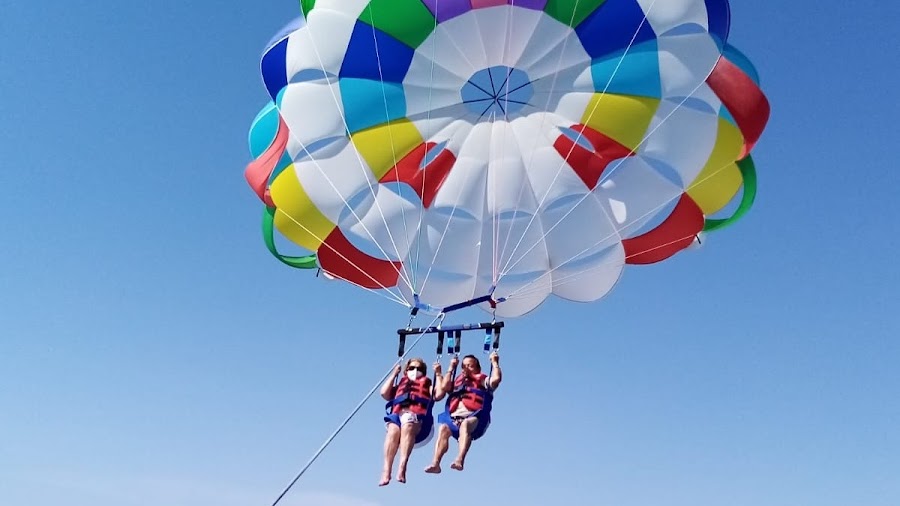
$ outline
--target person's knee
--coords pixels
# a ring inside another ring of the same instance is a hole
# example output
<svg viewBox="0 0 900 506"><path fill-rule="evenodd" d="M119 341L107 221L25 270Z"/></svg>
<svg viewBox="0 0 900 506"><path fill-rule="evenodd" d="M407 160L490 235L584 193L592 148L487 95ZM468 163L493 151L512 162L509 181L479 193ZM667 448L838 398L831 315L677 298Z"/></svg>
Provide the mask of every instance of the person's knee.
<svg viewBox="0 0 900 506"><path fill-rule="evenodd" d="M388 446L393 446L400 443L401 432L398 426L392 424L386 432L385 437L385 450L387 451Z"/></svg>
<svg viewBox="0 0 900 506"><path fill-rule="evenodd" d="M449 438L452 434L450 427L445 424L440 424L439 435L441 438L445 439Z"/></svg>

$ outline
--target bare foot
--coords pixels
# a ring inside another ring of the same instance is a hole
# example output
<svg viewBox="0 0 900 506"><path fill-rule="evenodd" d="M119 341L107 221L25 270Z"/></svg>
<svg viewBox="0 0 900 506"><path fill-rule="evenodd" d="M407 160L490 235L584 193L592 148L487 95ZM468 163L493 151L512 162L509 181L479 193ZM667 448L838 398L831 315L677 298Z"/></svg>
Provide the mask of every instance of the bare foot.
<svg viewBox="0 0 900 506"><path fill-rule="evenodd" d="M406 483L406 469L405 467L398 470L397 482L401 483Z"/></svg>
<svg viewBox="0 0 900 506"><path fill-rule="evenodd" d="M436 464L432 464L425 468L425 472L427 473L434 474L439 474L441 473L441 469L440 465Z"/></svg>
<svg viewBox="0 0 900 506"><path fill-rule="evenodd" d="M380 483L379 481L379 486L384 486L388 484L391 480L391 477L390 472L384 472L382 476Z"/></svg>
<svg viewBox="0 0 900 506"><path fill-rule="evenodd" d="M455 470L462 471L464 468L464 464L462 461L456 460L451 464L451 468Z"/></svg>

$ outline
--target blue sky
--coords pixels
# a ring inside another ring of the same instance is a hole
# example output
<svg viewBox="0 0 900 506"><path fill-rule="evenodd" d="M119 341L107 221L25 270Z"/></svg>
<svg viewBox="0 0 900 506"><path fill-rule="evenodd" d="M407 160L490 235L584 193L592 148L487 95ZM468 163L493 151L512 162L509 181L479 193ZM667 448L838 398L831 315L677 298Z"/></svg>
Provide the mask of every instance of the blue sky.
<svg viewBox="0 0 900 506"><path fill-rule="evenodd" d="M405 308L349 287L285 268L266 253L259 234L260 204L243 180L247 127L266 99L256 66L262 45L297 12L296 2L185 2L175 6L149 2L78 2L6 0L0 28L0 231L0 504L27 506L267 506L395 359L395 329L407 323ZM476 489L478 500L504 504L815 506L900 504L900 343L897 248L898 134L896 4L880 2L734 2L731 41L755 62L774 113L754 155L761 179L757 205L741 223L714 236L700 249L659 265L630 269L610 297L589 306L552 300L529 316L507 322L502 353L505 377L489 436L474 445L465 473L422 474L432 448L414 453L409 484L377 488L383 433L380 401L368 402L284 501L283 505L370 506L420 500L443 506ZM432 360L433 342L422 342L416 353ZM475 311L455 319L481 319Z"/></svg>

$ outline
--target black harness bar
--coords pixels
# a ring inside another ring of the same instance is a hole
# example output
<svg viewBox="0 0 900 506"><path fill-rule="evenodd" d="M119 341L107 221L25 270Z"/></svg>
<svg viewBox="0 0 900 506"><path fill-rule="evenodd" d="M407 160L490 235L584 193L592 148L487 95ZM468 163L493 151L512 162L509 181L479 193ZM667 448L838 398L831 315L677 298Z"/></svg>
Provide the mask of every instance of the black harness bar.
<svg viewBox="0 0 900 506"><path fill-rule="evenodd" d="M449 326L437 327L433 326L424 328L408 328L398 329L397 332L402 339L409 335L427 334L434 333L456 331L456 337L459 338L461 331L476 330L494 330L495 335L499 335L499 329L504 328L504 322L485 322L487 323L468 324Z"/></svg>

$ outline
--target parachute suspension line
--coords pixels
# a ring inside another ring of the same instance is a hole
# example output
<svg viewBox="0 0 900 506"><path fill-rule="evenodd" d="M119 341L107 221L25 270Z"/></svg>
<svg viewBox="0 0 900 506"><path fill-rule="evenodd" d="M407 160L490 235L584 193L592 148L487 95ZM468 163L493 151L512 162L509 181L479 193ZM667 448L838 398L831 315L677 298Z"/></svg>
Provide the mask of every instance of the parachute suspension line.
<svg viewBox="0 0 900 506"><path fill-rule="evenodd" d="M492 246L492 287L496 287L499 281L500 273L499 266L503 252L500 248L500 219L498 213L494 213L494 230ZM511 126L508 120L510 85L510 77L513 69L507 65L505 80L498 89L505 87L504 96L505 106L501 106L504 114L504 136L501 147L500 160L505 160L507 141L506 137L507 131ZM511 43L511 35L514 31L512 9L507 9L507 14L502 61L506 62ZM527 177L526 173L521 181L516 207L520 204L523 191ZM508 226L507 241L514 226ZM527 168L523 165L521 169L527 173ZM518 142L513 131L511 136ZM495 304L491 305L495 313ZM495 202L497 201L495 187ZM514 224L515 213L512 220Z"/></svg>
<svg viewBox="0 0 900 506"><path fill-rule="evenodd" d="M612 268L617 267L621 262L605 261L604 262L582 270L578 272L559 277L553 280L554 286L562 286L579 281L584 274ZM632 257L660 249L688 238L695 237L695 233L661 244L635 252L625 257L623 263ZM528 290L532 285L530 283L509 294L508 298L519 297L526 297L536 292L534 288Z"/></svg>
<svg viewBox="0 0 900 506"><path fill-rule="evenodd" d="M584 116L591 117L596 110L622 65L647 19L647 15L653 8L657 0L653 0L634 32L627 46L618 61L590 113ZM501 271L500 278L517 265L519 261L510 266L518 250L537 216L536 212L530 219L521 236L514 247ZM583 132L579 131L568 152L559 166L555 175L548 188L552 188L559 177L582 136ZM563 48L560 55L545 108L548 108L553 96L553 92L557 81L556 77L560 70L565 53L565 49L569 39L565 38ZM560 224L591 192L587 192L550 230ZM545 230L540 238L521 256L520 260L524 257L547 237L549 231ZM529 164L530 165L539 144L534 141ZM537 207L541 207L550 193L549 189L542 197ZM537 135L542 134L545 116L544 114ZM572 22L577 11L577 0L576 1L576 9L573 9Z"/></svg>
<svg viewBox="0 0 900 506"><path fill-rule="evenodd" d="M685 102L689 98L701 87L703 83L697 86L685 97L664 117L660 120L658 124L649 131L635 147L631 149L629 154L634 154L638 148L670 118ZM540 240L525 252L522 257L543 241L549 233L565 220L577 206L593 193L588 192L578 200L572 208L563 215L554 225L544 232ZM599 185L606 181L611 173L624 163L624 159L620 159L616 164L611 166L609 170L605 171L604 178L597 182ZM675 199L681 197L683 191L665 201L660 205L640 217L642 218L647 216L653 212L658 210ZM705 180L731 165L731 161L718 169L708 176ZM616 234L621 238L618 229L614 229ZM513 268L521 259L521 258L509 268ZM696 186L699 182L695 181L692 186ZM575 257L568 259L572 261ZM612 237L611 233L608 237Z"/></svg>
<svg viewBox="0 0 900 506"><path fill-rule="evenodd" d="M553 92L555 89L564 56L568 47L569 37L565 37L554 72L552 74L551 86L543 109L547 110L553 98ZM528 158L528 162L523 164L526 168L531 167L539 144L535 141L531 147L530 154ZM575 17L578 12L578 5L580 0L576 0L572 9L572 13L568 25L573 27ZM504 256L509 244L509 240L512 235L512 227L510 227L507 233L503 248L500 256ZM547 116L546 113L541 116L541 121L536 131L536 135L541 136ZM519 240L519 244L523 240L535 217L533 216L523 231L522 236ZM525 185L522 185L519 190L519 194L517 198L517 203L521 201L522 195L524 191ZM518 242L507 260L507 264L514 255L519 245ZM494 284L496 285L504 274L500 273ZM505 269L505 265L501 271Z"/></svg>
<svg viewBox="0 0 900 506"><path fill-rule="evenodd" d="M382 247L356 212L337 189L332 181L321 167L315 157L308 150L304 143L299 143L322 175L335 191L343 202L345 207L357 221L372 242L386 258L391 258ZM357 149L352 149L357 159L360 171L365 178L374 202L374 206L379 212L395 251L396 256L399 257L399 251L387 225L386 219L378 201L376 194L371 182L371 174ZM334 90L334 82L328 74L317 45L316 38L310 33L309 39L319 65L328 83L328 88L332 96L337 111L342 111L342 106ZM414 290L405 272L404 273L391 264L401 280L413 291ZM339 114L348 139L352 143L353 137L344 114Z"/></svg>
<svg viewBox="0 0 900 506"><path fill-rule="evenodd" d="M522 257L509 267L510 270L516 266L530 251L539 244L558 226L573 212L578 205L593 194L589 192L584 195L555 223L548 229L544 231L540 239L530 248L523 253ZM674 113L699 87L699 85L669 113L631 150L630 154L633 154L643 143L647 141L652 134L666 122ZM621 228L626 228L630 225L660 209L677 198L680 198L684 192L679 192L662 203ZM621 242L622 238L618 228L613 227L614 233L610 234L600 241L596 242L592 247L600 244L607 239L614 235L618 236ZM573 260L579 255L591 249L589 247L581 252L562 263L547 273L553 271ZM621 160L605 172L611 173L624 162ZM728 163L711 174L710 176L714 175L732 164ZM602 209L608 220L612 221L605 209Z"/></svg>
<svg viewBox="0 0 900 506"><path fill-rule="evenodd" d="M309 158L322 176L340 198L344 204L346 209L355 217L364 231L379 250L385 257L391 257L381 246L369 230L355 211L337 189L334 183L326 173L313 155L308 151L306 147L303 147L303 151L309 156ZM394 267L394 269L402 280L409 286L410 284L403 272ZM324 238L315 237L325 245ZM301 226L296 219L290 218L294 223ZM277 210L286 215L289 215L279 208ZM348 261L352 265L359 270L363 272L360 268ZM306 227L302 227L309 233L314 236Z"/></svg>
<svg viewBox="0 0 900 506"><path fill-rule="evenodd" d="M390 288L384 286L345 256L335 249L309 229L290 215L290 214L279 208L276 208L276 212L279 212L285 216L311 236L315 238L350 265L358 270L372 281L382 287L391 297L370 288L362 286L350 280L345 281L365 290L409 308L410 304L402 295L395 294Z"/></svg>
<svg viewBox="0 0 900 506"><path fill-rule="evenodd" d="M668 120L671 116L701 85L698 85L667 115L645 136L631 152L633 153L639 146L648 140L651 135ZM545 275L549 274L596 246L614 235L621 237L617 229L614 229L614 234L610 234L603 238L599 241L563 262L544 274ZM626 228L632 224L646 217L662 208L676 199L682 196L683 192L681 192L665 200L659 205L628 223L622 228ZM562 217L548 230L544 234L541 239L531 248L524 253L526 254L538 244L557 226L570 214L575 207L592 193L587 193ZM691 186L694 187L715 176L720 172L731 166L733 162L728 162L710 173L706 177L694 181ZM532 284L534 280L517 290L518 291ZM614 166L612 170L618 167L622 162ZM514 267L521 259L510 267L510 269Z"/></svg>
<svg viewBox="0 0 900 506"><path fill-rule="evenodd" d="M276 499L271 506L276 506L305 473L330 444L376 391L378 391L381 385L393 372L396 365L400 364L407 354L412 351L425 334L423 332L412 344L409 349L401 352L397 361L381 378L335 430L325 441L307 462L295 477ZM441 318L441 315L437 315L429 325L429 327Z"/></svg>
<svg viewBox="0 0 900 506"><path fill-rule="evenodd" d="M426 116L426 124L430 124L433 101L434 79L436 48L437 37L434 35L437 31L437 17L435 16L430 38L432 48L431 55L430 84L428 92L428 104ZM417 292L417 277L421 247L422 225L426 209L423 201L420 208L416 233L416 251L411 271L412 277L413 292ZM429 164L427 148L423 156L422 175L422 184L419 190L419 195L425 195L426 182L428 171L423 170ZM398 192L400 183L398 177Z"/></svg>
<svg viewBox="0 0 900 506"><path fill-rule="evenodd" d="M638 25L603 89L592 110L587 116L590 117L596 110L618 72L625 58L632 47L643 25L648 20L645 13ZM583 132L579 131L568 152L560 164L554 177L548 188L552 187L561 174L563 169L581 138ZM509 263L515 258L516 252L527 234L523 233L510 254L506 264L502 270L501 277L517 265L518 261L510 267ZM542 236L522 255L523 259L534 247L543 242L550 232L545 230ZM584 197L569 210L550 230L560 224L591 192L587 192ZM554 78L548 98L548 107L557 80ZM531 218L525 229L525 233L530 228L537 216L536 212ZM550 193L549 189L542 197L538 207L543 205ZM564 53L562 51L557 66L555 77L560 69ZM647 11L650 12L657 1L653 0ZM538 132L538 136L543 131L543 119ZM532 159L537 145L535 141L532 153ZM564 45L568 43L568 38L564 41Z"/></svg>
<svg viewBox="0 0 900 506"><path fill-rule="evenodd" d="M434 254L430 263L429 268L422 282L422 284L418 289L417 293L423 292L428 279L435 264L434 260L435 260L445 237L453 217L458 206L459 198L462 194L462 190L465 186L465 184L459 184L460 191L455 199L453 199L453 208L446 224L437 248L435 248ZM476 67L468 57L466 51L462 50L453 37L448 37L449 42L453 45L459 55L468 63L470 67L474 68ZM466 141L473 136L474 129L471 129L467 135ZM475 115L477 113L473 113L465 116L462 119ZM419 256L417 251L417 255L416 266L419 262ZM461 145L465 145L467 143L462 141ZM421 226L419 229L419 233L421 233ZM499 233L494 235L499 237ZM429 109L429 118L430 116L430 107ZM470 177L470 174L465 177ZM490 108L488 107L485 112ZM509 30L507 33L510 34ZM485 90L486 93L489 93Z"/></svg>
<svg viewBox="0 0 900 506"><path fill-rule="evenodd" d="M538 278L531 282L524 285L506 296L507 299L519 296L524 296L530 293L527 289L544 276L550 275L555 271L564 266L592 248L597 246L611 237L614 234L609 234L592 245L571 257L543 274ZM569 280L581 276L583 273L615 265L611 262L604 262L593 267L561 278L554 279L554 285L568 284ZM639 216L624 225L625 228L666 206L677 198L680 198L681 193L666 200L654 208ZM698 186L719 174L722 171L730 167L733 163L729 162L722 165L702 178L695 180L692 185L693 187ZM635 253L626 258L658 249L678 242L694 235L694 234L645 250Z"/></svg>
<svg viewBox="0 0 900 506"><path fill-rule="evenodd" d="M491 251L492 273L492 285L496 285L498 273L498 247L499 227L499 209L497 197L498 193L497 173L500 169L497 162L503 163L503 156L502 151L505 144L505 139L501 138L500 142L501 146L501 153L499 159L493 158L493 141L489 147L489 164L488 169L489 187L493 197L491 200L495 208L493 212L490 213L492 218ZM494 113L492 118L491 141L495 134L493 126L496 118L496 113ZM503 122L503 127L505 130L507 123Z"/></svg>
<svg viewBox="0 0 900 506"><path fill-rule="evenodd" d="M436 259L457 209L464 189L467 185L470 177L472 177L474 171L468 171L464 179L460 182L458 191L455 198L450 199L453 203L449 217L446 218L446 222L437 246L434 250L430 261L428 270L423 278L421 283L414 292L416 298L418 294L423 292L431 272L435 265ZM473 136L475 129L469 129L464 140L460 141L459 145L465 145ZM476 113L470 113L459 118L460 120L468 118L474 117ZM417 249L416 267L420 264L421 255ZM421 237L422 231L421 221L418 236Z"/></svg>
<svg viewBox="0 0 900 506"><path fill-rule="evenodd" d="M421 286L414 296L418 305L418 293L424 292L425 286L435 265L438 254L448 231L451 222L461 200L462 191L466 186L466 184L459 184L459 189L456 196L453 200L453 206L450 213L443 230L437 246L434 250L434 252L424 279ZM468 171L466 178L466 183L469 177L471 177L475 171ZM469 137L474 130L473 128L469 133Z"/></svg>
<svg viewBox="0 0 900 506"><path fill-rule="evenodd" d="M345 198L340 193L334 183L322 168L310 152L304 146L303 150L309 157L322 176L340 198L344 204L346 209L356 218L364 231L379 250L385 257L391 257L381 246L366 226L353 208L349 204ZM409 286L409 281L400 270L394 267L395 272L397 272L400 278ZM324 239L316 237L321 241L324 245ZM292 218L293 222L300 224ZM286 215L281 209L277 209ZM353 265L358 269L360 267Z"/></svg>
<svg viewBox="0 0 900 506"><path fill-rule="evenodd" d="M493 287L497 285L499 270L499 249L500 217L497 211L498 191L497 173L502 169L497 162L503 163L505 152L507 131L509 127L508 116L509 95L508 97L509 81L512 69L506 65L505 77L502 83L496 83L492 72L488 71L494 101L488 103L485 112L492 109L495 104L500 107L503 115L501 124L502 132L498 132L501 136L499 157L495 156L495 149L494 136L498 134L496 128L498 116L496 111L492 111L490 119L491 127L488 148L488 192L491 198L487 202L493 202L495 212L490 212L491 218L491 278ZM501 62L505 62L508 51L512 29L511 24L513 9L506 9L506 15L504 42L502 49ZM503 87L507 87L507 93L504 97L505 105L495 98ZM484 55L487 55L487 50L481 40ZM484 29L479 26L478 30L484 34ZM474 23L478 24L477 16Z"/></svg>
<svg viewBox="0 0 900 506"><path fill-rule="evenodd" d="M514 297L520 297L529 293L526 289L530 287L545 276L549 276L558 269L563 267L591 249L601 244L614 235L610 234L572 256L546 272L534 280L520 287L507 295L505 299L510 299ZM610 263L608 264L604 263L564 277L553 280L554 285L567 284L570 280L597 269L601 269L615 266L616 264ZM661 209L676 199L681 197L681 193L664 201L654 208L626 223L623 228L626 228ZM731 161L721 166L704 177L695 181L694 186L699 185L708 180L714 177L720 172L731 166ZM633 254L626 258L662 248L683 240L695 235L694 234L674 240ZM618 231L614 234L618 236Z"/></svg>
<svg viewBox="0 0 900 506"><path fill-rule="evenodd" d="M505 103L501 108L504 115L503 130L499 160L502 164L506 155L507 137L511 126L509 122L508 112L509 108L509 95L510 77L512 72L512 68L507 66L506 74L504 82L498 87L498 91L505 87L504 98ZM500 218L499 213L494 213L494 231L492 239L492 286L496 286L499 280L500 244ZM509 50L511 35L513 29L512 25L513 21L512 15L513 9L508 9L507 14L502 61L506 61L506 56ZM497 201L497 187L495 178L494 196L495 206ZM491 171L495 173L502 168L499 167ZM515 136L514 130L511 135Z"/></svg>
<svg viewBox="0 0 900 506"><path fill-rule="evenodd" d="M375 15L375 9L370 6L369 11L371 24L373 43L376 59L384 106L385 117L387 120L387 129L389 137L394 171L399 174L397 154L394 139L391 116L387 99L381 59L375 29L376 24L374 19ZM375 204L381 213L385 227L397 254L397 258L402 260L399 250L395 242L385 218L376 197ZM406 220L404 207L401 204L400 208L406 242L406 251L408 255L410 248L410 239ZM401 262L402 267L406 273L407 283L411 291L415 292L414 282L412 275L406 262ZM397 187L398 195L400 194L401 182L398 176Z"/></svg>
<svg viewBox="0 0 900 506"><path fill-rule="evenodd" d="M607 261L589 268L558 278L554 278L554 286L561 286L577 281L586 273L613 267L618 263ZM697 238L696 234L689 234L682 237L671 240L665 243L631 253L625 257L626 262L630 258L654 251L682 241L689 238ZM529 283L511 293L507 298L520 297L526 297L534 292L534 289L530 290L525 290L533 284Z"/></svg>

